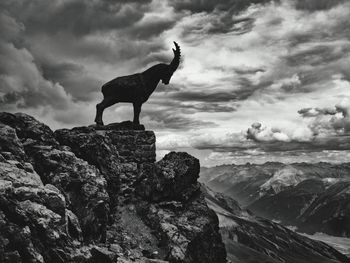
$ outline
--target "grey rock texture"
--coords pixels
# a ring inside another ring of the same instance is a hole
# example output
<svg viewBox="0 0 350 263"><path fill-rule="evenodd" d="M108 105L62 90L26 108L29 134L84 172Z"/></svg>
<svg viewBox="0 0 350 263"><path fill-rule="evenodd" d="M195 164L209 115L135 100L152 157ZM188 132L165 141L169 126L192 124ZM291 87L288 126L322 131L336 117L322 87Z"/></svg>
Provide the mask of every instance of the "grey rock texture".
<svg viewBox="0 0 350 263"><path fill-rule="evenodd" d="M54 132L46 125L25 114L0 113L0 262L177 262L226 262L226 252L219 232L217 216L206 204L198 183L199 161L186 153L170 153L159 162L155 162L155 134L151 131L145 131L142 125L136 126L129 122L104 126L92 126L58 130Z"/></svg>

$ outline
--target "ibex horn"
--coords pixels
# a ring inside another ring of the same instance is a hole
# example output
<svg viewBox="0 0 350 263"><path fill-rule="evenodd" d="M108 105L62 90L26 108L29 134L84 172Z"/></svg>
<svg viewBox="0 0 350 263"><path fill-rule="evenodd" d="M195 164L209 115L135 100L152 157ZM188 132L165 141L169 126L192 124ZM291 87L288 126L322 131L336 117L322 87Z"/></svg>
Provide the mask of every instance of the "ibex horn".
<svg viewBox="0 0 350 263"><path fill-rule="evenodd" d="M174 72L176 70L180 62L181 52L179 45L174 41L174 44L176 49L172 49L174 53L174 57L171 63L171 65L170 65Z"/></svg>

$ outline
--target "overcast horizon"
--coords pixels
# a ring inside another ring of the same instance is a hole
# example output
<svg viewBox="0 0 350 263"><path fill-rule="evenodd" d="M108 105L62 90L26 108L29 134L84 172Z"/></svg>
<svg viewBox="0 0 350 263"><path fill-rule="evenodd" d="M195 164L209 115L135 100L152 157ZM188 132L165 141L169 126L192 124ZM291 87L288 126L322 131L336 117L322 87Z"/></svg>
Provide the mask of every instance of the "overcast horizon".
<svg viewBox="0 0 350 263"><path fill-rule="evenodd" d="M278 1L256 0L197 0L193 1L131 0L114 1L110 0L49 0L2 0L0 6L0 111L23 112L31 115L55 129L93 124L96 103L102 100L101 85L116 77L140 72L155 64L162 62L169 63L173 56L171 49L175 40L180 46L182 55L180 65L168 85L159 84L155 92L142 107L141 122L149 130L155 131L157 138L157 153L158 159L171 150L185 150L200 159L202 167L233 163L261 163L269 161L292 162L349 162L350 151L350 0L282 0ZM117 104L105 110L104 119L105 124L132 119L132 104Z"/></svg>

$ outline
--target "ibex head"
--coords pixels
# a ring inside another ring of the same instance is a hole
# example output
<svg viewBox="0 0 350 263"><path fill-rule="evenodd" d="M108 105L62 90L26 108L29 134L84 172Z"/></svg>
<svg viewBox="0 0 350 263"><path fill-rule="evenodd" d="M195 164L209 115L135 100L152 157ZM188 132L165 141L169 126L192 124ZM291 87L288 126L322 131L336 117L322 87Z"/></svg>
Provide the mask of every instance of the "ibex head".
<svg viewBox="0 0 350 263"><path fill-rule="evenodd" d="M175 42L174 41L175 49L172 49L174 53L174 57L170 64L169 63L168 68L164 73L164 75L161 79L164 84L169 84L169 82L173 74L179 66L181 54L179 45Z"/></svg>

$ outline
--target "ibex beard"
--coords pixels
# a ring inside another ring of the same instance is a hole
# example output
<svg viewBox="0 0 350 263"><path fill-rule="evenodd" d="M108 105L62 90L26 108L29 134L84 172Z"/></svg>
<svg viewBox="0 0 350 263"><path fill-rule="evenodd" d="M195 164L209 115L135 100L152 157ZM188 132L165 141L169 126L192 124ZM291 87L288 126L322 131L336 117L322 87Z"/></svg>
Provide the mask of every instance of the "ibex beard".
<svg viewBox="0 0 350 263"><path fill-rule="evenodd" d="M126 76L118 77L106 83L102 86L103 102L96 104L96 114L95 121L97 125L103 125L103 119L102 121L103 111L107 108L119 102L125 102L133 104L134 113L133 124L139 124L139 117L141 110L142 104L146 102L157 86L160 81L165 84L169 84L171 77L178 67L181 54L179 45L174 41L175 49L173 49L174 57L170 64L161 63L153 66L143 72Z"/></svg>

